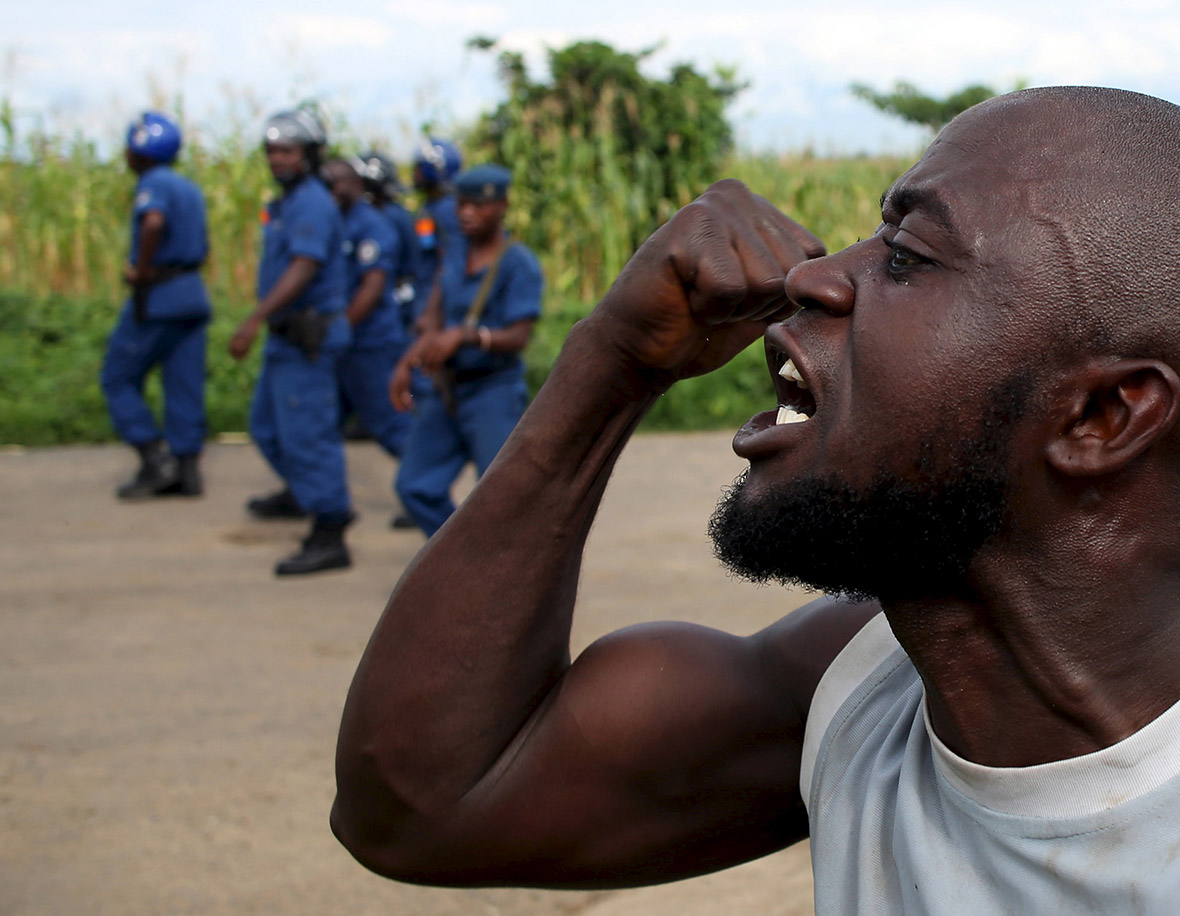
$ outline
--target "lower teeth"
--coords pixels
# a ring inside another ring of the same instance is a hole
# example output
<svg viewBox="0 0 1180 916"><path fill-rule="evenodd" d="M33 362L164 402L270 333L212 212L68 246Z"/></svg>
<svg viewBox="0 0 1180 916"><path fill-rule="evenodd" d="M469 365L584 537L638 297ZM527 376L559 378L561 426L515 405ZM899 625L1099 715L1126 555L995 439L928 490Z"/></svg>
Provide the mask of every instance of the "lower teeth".
<svg viewBox="0 0 1180 916"><path fill-rule="evenodd" d="M779 406L776 420L776 425L792 424L804 422L810 419L808 415L797 411L789 407Z"/></svg>

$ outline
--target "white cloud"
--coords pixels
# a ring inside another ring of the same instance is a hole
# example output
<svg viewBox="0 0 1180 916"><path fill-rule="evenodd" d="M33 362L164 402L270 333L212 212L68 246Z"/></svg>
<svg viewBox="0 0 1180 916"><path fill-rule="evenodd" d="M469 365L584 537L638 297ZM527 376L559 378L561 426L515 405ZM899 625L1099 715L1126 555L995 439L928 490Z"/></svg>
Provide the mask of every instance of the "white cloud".
<svg viewBox="0 0 1180 916"><path fill-rule="evenodd" d="M331 50L364 48L369 49L386 47L391 43L396 32L389 24L373 17L352 17L336 15L300 15L289 24L283 23L276 27L276 33L292 35L302 48Z"/></svg>
<svg viewBox="0 0 1180 916"><path fill-rule="evenodd" d="M459 43L480 29L495 28L510 20L510 12L503 5L489 2L464 2L460 0L391 0L382 7L395 21L410 22L423 26L454 32Z"/></svg>

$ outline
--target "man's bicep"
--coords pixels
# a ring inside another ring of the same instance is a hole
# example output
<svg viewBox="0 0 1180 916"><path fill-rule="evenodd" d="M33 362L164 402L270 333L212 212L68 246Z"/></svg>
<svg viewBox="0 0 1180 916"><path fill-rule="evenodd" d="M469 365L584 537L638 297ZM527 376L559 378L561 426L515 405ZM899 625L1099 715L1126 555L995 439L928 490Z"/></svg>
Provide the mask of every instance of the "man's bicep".
<svg viewBox="0 0 1180 916"><path fill-rule="evenodd" d="M793 699L779 695L781 680L765 669L767 658L760 642L685 624L638 626L602 639L581 655L485 777L444 817L404 827L415 833L416 862L394 865L390 875L431 883L469 885L505 883L557 887L609 887L668 881L721 868L771 852L806 836L806 820L797 788L803 727Z"/></svg>

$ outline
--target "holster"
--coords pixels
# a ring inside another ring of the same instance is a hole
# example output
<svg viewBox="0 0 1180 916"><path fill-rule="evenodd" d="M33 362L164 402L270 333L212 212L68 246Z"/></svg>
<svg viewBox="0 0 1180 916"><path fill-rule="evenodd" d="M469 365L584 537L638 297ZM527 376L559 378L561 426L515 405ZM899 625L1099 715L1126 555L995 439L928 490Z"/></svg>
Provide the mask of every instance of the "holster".
<svg viewBox="0 0 1180 916"><path fill-rule="evenodd" d="M338 315L321 313L309 308L302 308L268 320L268 326L271 334L284 340L299 348L311 362L317 359L328 334L331 325Z"/></svg>

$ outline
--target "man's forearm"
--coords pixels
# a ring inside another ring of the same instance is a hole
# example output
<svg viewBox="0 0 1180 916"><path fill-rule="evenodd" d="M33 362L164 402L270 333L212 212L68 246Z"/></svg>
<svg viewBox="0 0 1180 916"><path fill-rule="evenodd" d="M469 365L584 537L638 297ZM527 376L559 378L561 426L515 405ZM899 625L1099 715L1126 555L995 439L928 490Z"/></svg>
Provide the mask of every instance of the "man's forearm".
<svg viewBox="0 0 1180 916"><path fill-rule="evenodd" d="M427 811L448 804L472 787L491 766L568 664L568 642L583 546L611 470L625 442L661 389L638 373L611 369L610 354L602 352L594 326L586 321L572 333L547 382L475 491L423 550L399 584L362 660L345 709L338 762L342 790L337 806L354 814L370 811L384 824L398 806Z"/></svg>
<svg viewBox="0 0 1180 916"><path fill-rule="evenodd" d="M386 279L386 273L382 270L370 270L364 274L358 287L346 310L346 314L350 324L355 327L365 320L373 311L380 299L385 287Z"/></svg>

